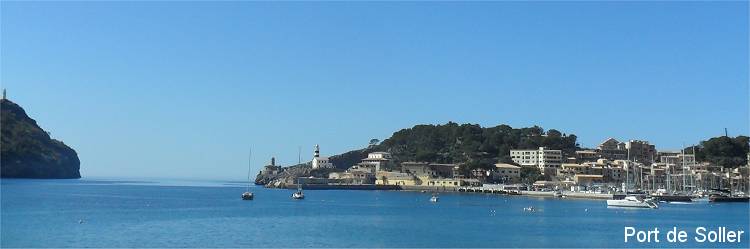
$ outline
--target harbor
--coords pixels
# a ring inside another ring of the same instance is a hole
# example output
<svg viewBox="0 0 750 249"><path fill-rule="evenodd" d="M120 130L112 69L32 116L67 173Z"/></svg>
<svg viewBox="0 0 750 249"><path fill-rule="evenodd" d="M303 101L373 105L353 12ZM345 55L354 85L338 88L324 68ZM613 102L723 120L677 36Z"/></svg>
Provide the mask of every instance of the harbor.
<svg viewBox="0 0 750 249"><path fill-rule="evenodd" d="M629 247L642 248L643 244L623 243L623 225L636 225L640 228L657 227L664 232L674 226L693 231L700 225L714 230L717 224L732 230L749 231L747 203L714 203L666 204L657 209L628 209L608 208L602 200L452 192L437 192L438 202L431 202L432 192L410 191L305 190L305 200L292 200L293 189L250 187L255 196L253 201L242 201L238 195L247 188L242 182L222 182L88 179L43 181L4 179L2 183L2 201L3 247L101 247L105 245L120 247L438 247L545 247L553 248L606 247ZM740 243L698 243L692 240L679 245L692 248L747 247L747 233ZM569 239L586 233L586 239ZM287 239L292 234L302 239ZM42 226L32 226L28 224L46 224Z"/></svg>
<svg viewBox="0 0 750 249"><path fill-rule="evenodd" d="M468 169L465 163L443 163L408 161L400 161L389 152L379 151L370 152L357 163L345 169L338 168L332 158L321 156L320 145L315 145L312 160L308 163L302 163L301 158L297 165L286 167L276 165L274 157L257 175L254 183L271 188L295 189L300 187L310 190L381 190L435 192L453 192L469 194L520 195L538 197L614 200L608 204L657 208L656 203L704 201L711 202L748 202L748 165L731 168L720 167L708 162L699 162L696 158L694 146L693 153L666 151L657 151L654 146L645 141L632 140L625 143L609 138L600 144L596 150L579 150L572 153L540 147L536 150L510 150L509 156L514 161L510 163L496 163L488 167ZM539 174L535 179L527 176L535 171Z"/></svg>

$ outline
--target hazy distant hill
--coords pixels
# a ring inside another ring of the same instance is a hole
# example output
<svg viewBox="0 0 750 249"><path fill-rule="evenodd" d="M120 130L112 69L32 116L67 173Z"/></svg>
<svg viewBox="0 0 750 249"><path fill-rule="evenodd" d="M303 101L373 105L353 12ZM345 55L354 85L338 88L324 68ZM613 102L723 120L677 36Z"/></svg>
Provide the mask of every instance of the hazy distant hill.
<svg viewBox="0 0 750 249"><path fill-rule="evenodd" d="M0 104L0 121L1 125L0 148L0 177L7 178L80 178L79 168L80 162L76 152L62 142L51 138L48 133L41 129L37 124L35 120L30 118L20 106L6 99L1 99Z"/></svg>

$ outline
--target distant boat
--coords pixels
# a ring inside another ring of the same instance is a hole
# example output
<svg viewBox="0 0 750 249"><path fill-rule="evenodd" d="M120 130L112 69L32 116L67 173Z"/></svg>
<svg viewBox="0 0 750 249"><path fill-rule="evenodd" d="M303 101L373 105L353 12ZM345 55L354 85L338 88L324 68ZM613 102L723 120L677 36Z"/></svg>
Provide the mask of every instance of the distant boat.
<svg viewBox="0 0 750 249"><path fill-rule="evenodd" d="M613 207L619 207L642 208L655 208L653 209L659 208L657 204L651 200L644 199L640 197L636 196L627 196L623 199L619 200L607 200L607 205Z"/></svg>
<svg viewBox="0 0 750 249"><path fill-rule="evenodd" d="M431 202L435 203L439 201L439 197L435 194L434 193L430 199L430 203Z"/></svg>
<svg viewBox="0 0 750 249"><path fill-rule="evenodd" d="M298 186L297 192L296 192L292 194L292 198L295 199L299 200L304 199L304 193L302 191L302 187L300 183L299 182L299 178L297 181L297 188Z"/></svg>
<svg viewBox="0 0 750 249"><path fill-rule="evenodd" d="M249 189L250 185L251 167L251 156L252 154L250 149L248 164L248 172L247 176L248 180L248 184L246 188L246 190L241 196L242 200L253 200L254 196L254 195Z"/></svg>

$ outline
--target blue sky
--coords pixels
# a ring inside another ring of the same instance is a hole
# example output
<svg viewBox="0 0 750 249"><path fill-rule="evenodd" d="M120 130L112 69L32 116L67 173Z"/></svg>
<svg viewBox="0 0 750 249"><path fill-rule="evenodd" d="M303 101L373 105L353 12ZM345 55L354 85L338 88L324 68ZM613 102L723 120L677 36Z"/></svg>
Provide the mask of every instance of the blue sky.
<svg viewBox="0 0 750 249"><path fill-rule="evenodd" d="M748 134L748 2L574 2L378 3L122 2L1 2L0 82L8 91L10 99L20 104L45 129L78 151L84 177L148 177L238 179L245 178L248 148L253 147L253 169L258 170L273 155L283 164L297 163L297 146L302 146L304 160L311 158L313 144L320 143L322 154L331 155L362 147L372 138L385 139L399 129L425 123L466 122L490 126L504 123L516 127L535 125L578 135L581 145L593 147L608 137L649 140L660 149L673 149L721 134L726 126L731 135Z"/></svg>

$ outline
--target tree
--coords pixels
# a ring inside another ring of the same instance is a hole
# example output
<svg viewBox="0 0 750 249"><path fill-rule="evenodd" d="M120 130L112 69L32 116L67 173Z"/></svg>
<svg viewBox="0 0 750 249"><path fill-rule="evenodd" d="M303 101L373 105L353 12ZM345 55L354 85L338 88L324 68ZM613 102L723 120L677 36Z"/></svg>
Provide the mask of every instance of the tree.
<svg viewBox="0 0 750 249"><path fill-rule="evenodd" d="M538 180L543 179L543 177L540 170L536 167L530 166L522 166L520 171L520 175L521 181L522 182L526 184L531 184Z"/></svg>
<svg viewBox="0 0 750 249"><path fill-rule="evenodd" d="M738 136L734 138L726 136L712 138L706 141L702 141L699 147L695 147L696 151L696 160L707 161L715 164L721 166L733 168L747 164L747 155L750 150L750 138L746 136ZM687 153L691 153L694 147L685 148Z"/></svg>
<svg viewBox="0 0 750 249"><path fill-rule="evenodd" d="M380 142L380 140L378 139L371 139L369 142L369 147L377 146Z"/></svg>

